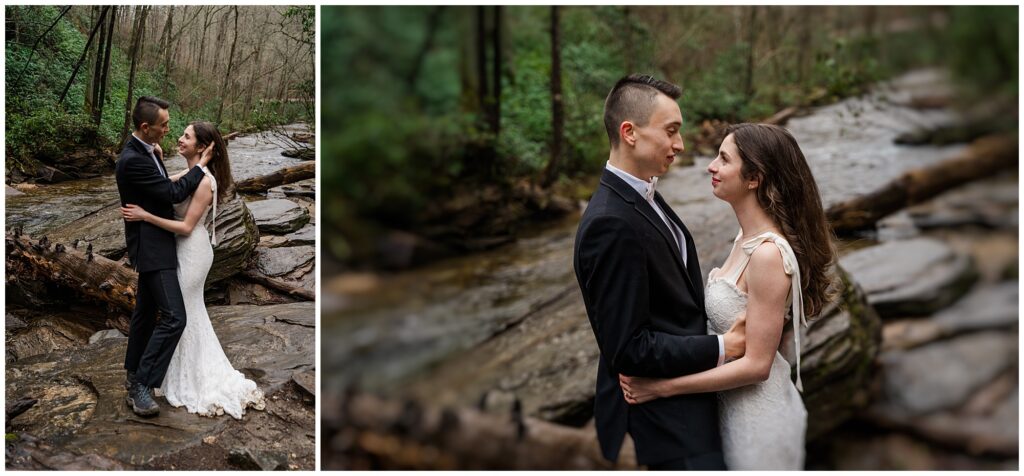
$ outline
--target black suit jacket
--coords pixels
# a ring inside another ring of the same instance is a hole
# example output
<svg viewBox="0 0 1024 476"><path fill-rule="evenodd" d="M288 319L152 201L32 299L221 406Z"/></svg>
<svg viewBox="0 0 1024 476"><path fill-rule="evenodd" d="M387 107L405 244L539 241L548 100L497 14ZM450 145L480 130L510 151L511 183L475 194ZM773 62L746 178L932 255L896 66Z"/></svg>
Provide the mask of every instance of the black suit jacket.
<svg viewBox="0 0 1024 476"><path fill-rule="evenodd" d="M663 221L639 193L607 168L583 215L577 232L574 251L574 268L600 352L595 409L596 426L603 455L609 460L616 461L627 429L634 439L639 464L651 464L721 452L716 395L712 393L681 395L632 406L625 402L618 381L618 374L649 377L673 377L702 371L715 367L719 356L718 337L707 334L702 278L692 235L658 193L655 199L665 213L682 231L686 238L688 265L684 267L677 243Z"/></svg>
<svg viewBox="0 0 1024 476"><path fill-rule="evenodd" d="M130 136L125 143L116 166L116 180L122 206L128 204L134 204L157 216L174 219L173 204L183 201L193 193L204 176L202 169L196 166L175 183L165 177L166 171L161 161L159 168L150 155L136 138ZM136 270L140 273L164 269L173 269L177 268L176 244L174 234L156 226L142 221L129 222L125 221L125 232L128 254Z"/></svg>

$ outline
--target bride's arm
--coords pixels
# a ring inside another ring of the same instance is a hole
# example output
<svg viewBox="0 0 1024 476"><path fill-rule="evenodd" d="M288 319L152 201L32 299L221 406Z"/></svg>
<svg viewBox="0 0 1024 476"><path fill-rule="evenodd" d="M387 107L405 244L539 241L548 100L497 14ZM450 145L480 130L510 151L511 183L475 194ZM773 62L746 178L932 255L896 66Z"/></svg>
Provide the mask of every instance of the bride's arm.
<svg viewBox="0 0 1024 476"><path fill-rule="evenodd" d="M209 184L209 178L204 177L194 194L185 215L184 220L180 221L171 219L166 219L152 214L138 206L130 204L121 208L123 218L128 221L143 221L180 235L189 235L197 224L207 206L211 205L213 198L213 193Z"/></svg>
<svg viewBox="0 0 1024 476"><path fill-rule="evenodd" d="M702 372L669 379L654 379L620 376L620 381L629 403L638 403L674 395L720 391L765 381L769 376L774 357L779 345L785 320L786 302L791 287L791 277L784 273L782 257L776 246L769 242L767 246L759 246L751 256L747 271L748 301L746 315L746 352L742 358Z"/></svg>

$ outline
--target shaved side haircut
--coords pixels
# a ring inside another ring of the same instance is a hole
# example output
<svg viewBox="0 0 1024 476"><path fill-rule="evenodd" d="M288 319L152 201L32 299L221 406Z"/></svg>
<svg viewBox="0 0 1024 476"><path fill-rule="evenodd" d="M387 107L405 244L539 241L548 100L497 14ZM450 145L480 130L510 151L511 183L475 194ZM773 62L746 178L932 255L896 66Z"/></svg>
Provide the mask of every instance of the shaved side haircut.
<svg viewBox="0 0 1024 476"><path fill-rule="evenodd" d="M625 121L629 121L639 126L645 126L653 111L655 102L658 94L663 94L676 101L681 96L682 92L680 87L671 83L659 80L651 76L634 73L623 78L618 81L607 96L604 109L604 121L611 148L616 149L620 143L619 132L619 126Z"/></svg>

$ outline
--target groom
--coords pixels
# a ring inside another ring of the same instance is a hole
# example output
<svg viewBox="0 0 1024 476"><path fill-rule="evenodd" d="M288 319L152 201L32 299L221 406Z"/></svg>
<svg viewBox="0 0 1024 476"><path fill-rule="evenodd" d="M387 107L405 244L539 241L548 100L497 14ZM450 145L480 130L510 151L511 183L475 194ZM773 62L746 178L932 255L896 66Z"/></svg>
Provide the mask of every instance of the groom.
<svg viewBox="0 0 1024 476"><path fill-rule="evenodd" d="M125 221L125 233L129 258L138 275L136 302L131 318L125 363L128 395L125 400L135 413L141 416L152 416L159 413L159 407L153 397L151 389L160 386L186 322L185 309L176 273L177 263L175 234L143 221ZM204 160L175 182L168 179L159 142L169 131L169 103L159 98L145 96L139 98L131 114L135 130L125 143L116 166L116 180L122 206L136 204L155 215L165 218L173 218L172 204L183 201L193 193L204 176L202 168L208 159Z"/></svg>
<svg viewBox="0 0 1024 476"><path fill-rule="evenodd" d="M673 396L633 406L626 404L617 376L672 377L704 371L744 354L744 330L739 324L723 336L707 335L702 278L694 242L685 225L655 190L658 178L665 174L678 153L684 150L681 134L682 116L676 100L682 95L679 87L649 76L632 74L618 81L605 100L604 121L611 149L600 183L584 213L577 232L574 253L574 268L600 352L595 405L596 427L603 457L616 462L626 432L633 437L638 462L652 469L681 469L704 470L725 469L718 423L717 396L712 393Z"/></svg>

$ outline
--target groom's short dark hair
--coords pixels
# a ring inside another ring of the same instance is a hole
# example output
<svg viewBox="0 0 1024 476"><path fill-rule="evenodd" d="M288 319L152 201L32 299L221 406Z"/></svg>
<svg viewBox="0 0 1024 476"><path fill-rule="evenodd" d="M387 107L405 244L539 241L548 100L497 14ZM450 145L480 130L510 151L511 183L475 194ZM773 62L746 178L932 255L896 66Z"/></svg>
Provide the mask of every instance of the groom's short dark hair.
<svg viewBox="0 0 1024 476"><path fill-rule="evenodd" d="M138 130L143 123L155 124L159 116L159 110L164 109L168 109L170 105L168 101L152 96L141 96L138 99L132 113L132 119L135 129Z"/></svg>
<svg viewBox="0 0 1024 476"><path fill-rule="evenodd" d="M620 79L611 90L606 99L604 111L604 122L609 139L611 148L616 148L619 143L619 127L623 121L630 121L640 126L644 126L650 118L657 94L664 94L676 101L681 96L682 92L679 86L657 79L652 76L634 73Z"/></svg>

